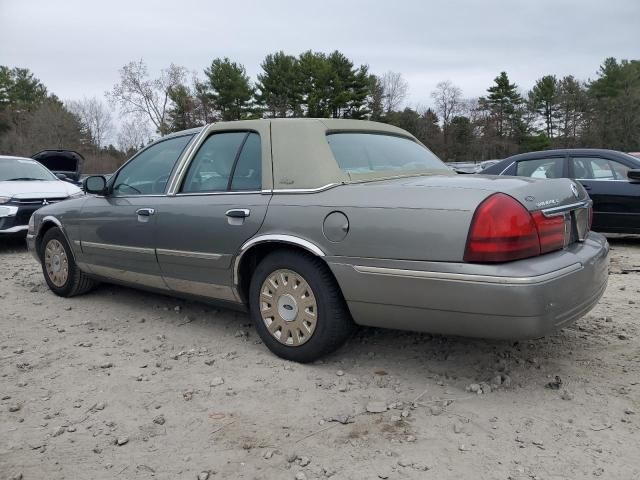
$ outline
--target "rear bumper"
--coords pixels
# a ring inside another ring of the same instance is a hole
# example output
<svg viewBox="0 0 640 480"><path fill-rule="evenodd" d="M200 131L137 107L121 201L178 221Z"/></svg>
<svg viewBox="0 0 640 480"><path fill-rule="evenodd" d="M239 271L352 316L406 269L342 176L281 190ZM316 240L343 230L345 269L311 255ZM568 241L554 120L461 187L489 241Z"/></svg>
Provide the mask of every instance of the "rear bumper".
<svg viewBox="0 0 640 480"><path fill-rule="evenodd" d="M533 338L551 333L583 316L594 307L606 289L608 277L608 244L602 235L591 232L585 242L572 245L565 250L529 259L497 265L482 265L435 262L410 262L394 260L350 259L336 257L329 259L329 264L341 287L355 322L363 325L411 330L450 335L490 338Z"/></svg>

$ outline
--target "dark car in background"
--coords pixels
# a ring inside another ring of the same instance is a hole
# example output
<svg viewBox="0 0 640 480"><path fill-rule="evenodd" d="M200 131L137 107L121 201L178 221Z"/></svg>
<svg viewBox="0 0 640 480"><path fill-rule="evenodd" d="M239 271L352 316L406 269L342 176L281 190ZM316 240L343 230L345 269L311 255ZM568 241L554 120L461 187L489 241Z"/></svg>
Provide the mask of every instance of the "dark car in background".
<svg viewBox="0 0 640 480"><path fill-rule="evenodd" d="M81 184L80 172L81 166L84 161L84 157L79 153L72 150L51 149L38 152L30 157L43 165L61 179L77 185Z"/></svg>
<svg viewBox="0 0 640 480"><path fill-rule="evenodd" d="M536 178L571 178L581 183L589 194L593 201L593 230L606 233L629 233L640 234L640 160L629 154L617 151L600 149L561 149L526 153L510 157L484 170L482 174L521 176Z"/></svg>

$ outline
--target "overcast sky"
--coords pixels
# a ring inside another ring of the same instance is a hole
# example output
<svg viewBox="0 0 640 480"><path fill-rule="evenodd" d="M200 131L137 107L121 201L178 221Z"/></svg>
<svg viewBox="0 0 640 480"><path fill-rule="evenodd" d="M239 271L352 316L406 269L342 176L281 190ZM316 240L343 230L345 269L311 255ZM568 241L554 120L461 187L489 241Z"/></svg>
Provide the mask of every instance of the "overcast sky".
<svg viewBox="0 0 640 480"><path fill-rule="evenodd" d="M252 80L260 70L258 66L266 54L280 50L293 54L308 50L328 52L338 49L358 64L368 64L371 72L380 74L389 70L401 72L410 84L408 102L411 106L431 104L429 95L438 81L448 79L461 87L465 96L481 96L502 69L525 91L543 74L573 74L583 80L594 77L604 57L640 58L640 0L516 0L450 1L407 0L329 1L281 0L206 1L184 0L126 1L0 0L0 64L30 68L50 90L64 100L104 94L118 79L118 69L131 60L144 58L153 74L173 62L201 74L214 57L227 57L244 64Z"/></svg>

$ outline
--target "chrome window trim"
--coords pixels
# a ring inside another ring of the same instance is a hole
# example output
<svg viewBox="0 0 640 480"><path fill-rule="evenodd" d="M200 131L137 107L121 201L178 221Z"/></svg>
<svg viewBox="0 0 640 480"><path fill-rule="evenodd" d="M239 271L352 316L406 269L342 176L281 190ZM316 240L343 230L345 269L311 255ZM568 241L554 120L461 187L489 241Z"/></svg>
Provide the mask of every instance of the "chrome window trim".
<svg viewBox="0 0 640 480"><path fill-rule="evenodd" d="M210 125L205 125L199 133L195 135L191 142L187 146L182 155L178 160L167 183L167 188L165 192L167 196L171 196L175 194L175 186L176 180L181 174L185 165L191 157L195 148L201 144L203 138L210 129Z"/></svg>
<svg viewBox="0 0 640 480"><path fill-rule="evenodd" d="M194 258L210 260L219 260L223 255L223 254L192 251L188 251L165 249L156 249L155 251L157 255L179 257Z"/></svg>
<svg viewBox="0 0 640 480"><path fill-rule="evenodd" d="M316 193L320 192L342 185L342 183L331 183L317 188L283 189L263 189L261 193L276 194L293 194Z"/></svg>
<svg viewBox="0 0 640 480"><path fill-rule="evenodd" d="M262 143L263 139L259 131L253 129L231 128L227 130L223 129L217 130L214 128L216 124L210 124L205 126L189 145L179 160L175 169L175 173L169 178L166 192L168 196L189 195L178 192L179 188L196 153L210 134L221 133L231 133L238 132L255 133L259 135ZM192 193L200 193L198 192L189 192Z"/></svg>
<svg viewBox="0 0 640 480"><path fill-rule="evenodd" d="M575 209L582 208L588 208L593 204L592 200L583 201L557 207L554 207L541 210L544 216L549 217L560 215Z"/></svg>
<svg viewBox="0 0 640 480"><path fill-rule="evenodd" d="M265 191L255 190L250 190L252 191L247 190L243 191L239 190L240 191L226 191L204 192L180 193L173 195L173 197L194 196L202 196L225 195L229 195L236 194L234 195L243 194L260 194L265 193Z"/></svg>
<svg viewBox="0 0 640 480"><path fill-rule="evenodd" d="M499 175L503 175L508 169L516 163L516 161L513 161L505 168L499 173ZM517 171L516 172L517 174Z"/></svg>
<svg viewBox="0 0 640 480"><path fill-rule="evenodd" d="M593 179L585 178L576 178L572 180L581 181L587 181L608 182L629 182L629 178L623 179L597 179L591 178Z"/></svg>
<svg viewBox="0 0 640 480"><path fill-rule="evenodd" d="M511 285L533 285L556 279L582 269L583 265L580 263L576 263L558 270L544 274L535 276L513 277L482 275L441 272L410 270L391 268L378 267L355 265L353 267L357 272L365 274L397 277L401 278L422 279L469 282L480 283L489 283Z"/></svg>
<svg viewBox="0 0 640 480"><path fill-rule="evenodd" d="M137 253L149 255L155 255L155 249L151 248L137 247L121 245L113 244L108 244L93 242L81 241L81 248L84 250L85 247L98 249L108 250L131 253Z"/></svg>
<svg viewBox="0 0 640 480"><path fill-rule="evenodd" d="M246 252L256 245L264 243L277 242L287 243L301 247L313 254L320 257L326 256L322 249L313 243L302 238L286 234L264 234L250 239L245 242L240 249L233 262L233 283L236 288L239 284L239 267L241 260Z"/></svg>

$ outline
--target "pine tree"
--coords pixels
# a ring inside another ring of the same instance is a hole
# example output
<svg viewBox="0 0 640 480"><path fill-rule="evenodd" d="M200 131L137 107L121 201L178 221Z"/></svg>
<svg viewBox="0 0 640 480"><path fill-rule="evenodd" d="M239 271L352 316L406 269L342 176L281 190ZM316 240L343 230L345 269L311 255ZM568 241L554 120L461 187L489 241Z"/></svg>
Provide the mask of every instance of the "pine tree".
<svg viewBox="0 0 640 480"><path fill-rule="evenodd" d="M211 66L205 70L205 74L208 80L208 85L215 108L219 111L223 120L239 120L246 117L249 113L250 103L253 97L253 92L244 66L232 61L226 57L223 59L217 58L213 60Z"/></svg>
<svg viewBox="0 0 640 480"><path fill-rule="evenodd" d="M266 56L261 65L263 73L258 74L256 86L257 91L256 102L265 108L267 116L272 117L302 116L301 108L302 98L300 69L298 59L281 51Z"/></svg>
<svg viewBox="0 0 640 480"><path fill-rule="evenodd" d="M496 131L499 138L508 137L512 132L514 127L517 122L517 108L523 101L521 96L518 92L516 84L510 82L507 73L503 72L493 80L495 84L487 89L489 94L486 98L486 102L494 116L496 121Z"/></svg>
<svg viewBox="0 0 640 480"><path fill-rule="evenodd" d="M558 81L554 75L547 75L537 80L529 95L530 101L534 110L542 119L545 125L544 131L549 139L553 138L559 115L559 86Z"/></svg>

